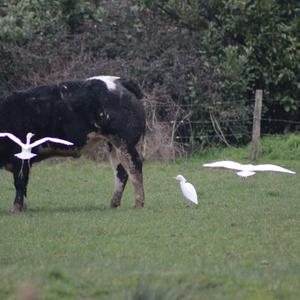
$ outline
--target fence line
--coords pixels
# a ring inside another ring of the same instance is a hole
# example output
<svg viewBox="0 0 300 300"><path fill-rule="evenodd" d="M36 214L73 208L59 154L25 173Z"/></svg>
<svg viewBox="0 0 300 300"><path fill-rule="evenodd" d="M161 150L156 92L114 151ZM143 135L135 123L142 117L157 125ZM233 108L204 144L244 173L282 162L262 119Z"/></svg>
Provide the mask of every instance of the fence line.
<svg viewBox="0 0 300 300"><path fill-rule="evenodd" d="M180 104L173 102L175 103L165 103L154 101L152 101L153 104L161 108L162 107L180 107L184 108L193 107L200 107L204 105L201 103L190 103ZM217 105L223 105L230 104L239 103L243 104L247 102L253 104L254 106L254 102L251 98L250 100L232 100L227 102L225 101L220 102L218 101L212 103L212 104ZM263 102L280 102L280 100L266 100ZM293 100L293 103L300 103L300 99L298 100Z"/></svg>
<svg viewBox="0 0 300 300"><path fill-rule="evenodd" d="M181 120L183 121L178 121L175 123L182 124L211 124L211 121L209 120L205 120L199 121L201 120L195 121L191 121ZM222 123L224 122L229 123L237 123L242 121L240 120L233 119L231 120L225 120L227 121L217 120ZM171 120L172 121L157 121L157 123L166 124L174 124L175 121ZM252 119L247 120L250 122L251 120Z"/></svg>
<svg viewBox="0 0 300 300"><path fill-rule="evenodd" d="M188 139L192 138L197 139L201 139L219 137L218 134L199 134L195 135L191 134L192 135L185 135L175 136L175 140L182 139ZM197 121L181 121L175 122L179 125L181 124L184 125L190 125L191 128L193 128L193 124L199 125L200 124L204 124L208 125L212 123L211 120L201 120ZM282 119L277 119L263 118L260 120L264 121L268 121L271 123L283 123L296 125L299 124L300 126L300 121L294 121ZM252 134L251 130L247 131L244 131L241 133L224 134L224 137L233 137L238 139L239 138L248 137L250 140ZM222 121L218 120L219 124L224 124L224 122L229 123L237 123L241 122L241 120L231 119L233 120L228 120ZM174 124L175 121L159 121L156 123L161 124ZM261 136L271 136L275 134L267 133L263 133L262 131ZM247 118L247 125L251 125L253 120L249 118L248 120Z"/></svg>
<svg viewBox="0 0 300 300"><path fill-rule="evenodd" d="M294 124L300 124L300 121L296 121L283 119L279 119L265 118L261 118L261 120L273 122L277 122Z"/></svg>
<svg viewBox="0 0 300 300"><path fill-rule="evenodd" d="M266 121L277 123L281 123L298 124L300 125L300 121L296 121L284 119L279 119L265 118L261 118L261 120ZM253 119L249 118L250 119L232 119L218 120L219 123L238 123L242 121L252 123ZM179 121L176 123L181 124L211 124L211 121L209 120L198 120L196 121ZM172 121L157 121L157 123L166 124L172 124L176 121L170 120Z"/></svg>
<svg viewBox="0 0 300 300"><path fill-rule="evenodd" d="M182 104L170 103L152 102L149 106L157 110L166 108L171 108L175 113L174 120L162 121L158 121L154 116L153 120L159 124L169 124L172 128L172 140L179 142L183 140L191 141L192 140L204 141L210 139L219 140L227 144L227 137L229 141L245 139L250 141L252 135L252 143L253 141L253 133L250 128L253 123L253 116L251 111L240 118L231 118L229 119L217 113L212 117L208 114L214 112L208 108L210 106L204 106L200 103L192 103ZM271 124L288 124L296 126L300 124L300 120L293 120L286 118L275 118L263 117L259 120L265 125L272 126ZM240 100L220 103L220 104L227 105L238 103L243 104L252 102L246 108L253 111L255 102L249 99L247 100ZM204 120L200 119L192 120L193 116L193 112L192 110L197 108L206 116ZM178 132L178 129L185 126L188 131L183 135ZM274 134L261 132L260 136L274 136ZM201 124L203 126L205 133L201 134ZM235 127L235 130L229 129L230 125ZM238 128L240 123L245 128ZM295 100L294 102L300 103L300 100ZM213 103L212 105L218 105L218 103ZM217 129L214 125L218 124ZM180 107L183 111L183 114L180 110ZM280 100L272 100L278 102ZM182 120L180 117L182 114ZM235 134L234 131L238 131Z"/></svg>
<svg viewBox="0 0 300 300"><path fill-rule="evenodd" d="M205 134L201 135L202 134L198 135L194 135L188 136L189 135L182 136L182 135L174 137L177 139L190 139L191 137L194 138L200 139L214 137L218 137L218 135L216 134ZM240 138L244 136L246 135L240 134L235 134L237 135L231 134L224 134L225 137L240 137ZM251 135L251 131L249 134L249 138Z"/></svg>
<svg viewBox="0 0 300 300"><path fill-rule="evenodd" d="M187 136L189 135L181 136L176 136L175 139L190 139L191 137L193 138L202 139L207 138L218 137L218 135L216 134L212 134L206 135L208 134L205 134L201 135L195 135ZM247 137L251 138L251 132L248 132L248 135L237 133L239 134L224 134L225 137L232 137L239 138L247 136ZM276 134L266 133L261 133L261 136L273 136Z"/></svg>

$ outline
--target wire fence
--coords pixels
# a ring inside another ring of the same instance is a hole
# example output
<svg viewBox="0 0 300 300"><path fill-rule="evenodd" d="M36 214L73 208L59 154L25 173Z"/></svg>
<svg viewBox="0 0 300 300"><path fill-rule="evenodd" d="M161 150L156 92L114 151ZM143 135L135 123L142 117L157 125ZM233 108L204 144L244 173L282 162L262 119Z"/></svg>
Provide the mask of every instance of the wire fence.
<svg viewBox="0 0 300 300"><path fill-rule="evenodd" d="M200 103L187 103L179 104L156 102L151 102L154 104L160 107L171 107L178 106L182 108L188 108L200 107L204 106ZM243 100L217 101L217 100L210 103L216 105L236 104L244 104L246 103L250 105L252 103L254 106L255 100L253 99L246 99L248 100ZM285 102L285 101L266 99L263 101L266 103L279 103L281 104ZM297 100L288 101L286 102L295 103L299 103L300 105L300 98L299 100L295 99Z"/></svg>
<svg viewBox="0 0 300 300"><path fill-rule="evenodd" d="M300 121L289 120L285 119L267 118L261 118L262 121L275 122L291 124L300 125ZM183 123L198 124L211 124L211 121L209 120L198 120L196 121L180 121L177 123L185 124ZM233 119L228 119L224 120L221 120L218 122L223 123L237 123L241 122L241 120ZM159 121L159 123L166 124L172 124L176 121ZM243 122L249 122L249 124L252 123L253 119L249 118L250 119L243 119Z"/></svg>
<svg viewBox="0 0 300 300"><path fill-rule="evenodd" d="M174 133L173 136L175 141L195 139L193 140L216 139L222 140L231 138L238 139L251 139L252 133L253 115L251 115L253 111L255 101L251 99L246 101L242 100L224 102L220 103L216 102L211 105L217 107L235 104L245 105L247 103L247 112L244 117L242 113L237 118L226 118L223 116L217 116L217 122L221 130L216 130L213 120L208 117L202 120L196 119L193 115L193 109L200 115L205 114L209 117L209 108L200 103L175 104L158 102L154 104L157 109L165 109L167 110L175 107L175 109L183 111L191 111L192 113L189 118L181 118L177 115L175 120L161 121L156 121L160 124L173 126L178 133ZM292 120L286 117L281 118L263 117L260 119L262 125L261 136L270 136L275 135L269 129L277 125L284 127L290 126L300 132L300 116L298 112L298 120L294 115ZM202 133L199 129L201 125L202 125L210 130L206 130ZM176 130L186 127L189 129L180 133ZM300 104L300 99L292 101L295 103ZM237 130L238 124L242 124L240 130ZM223 128L225 128L224 133L220 134ZM271 100L264 100L264 102L271 102ZM232 126L236 128L234 130L230 130ZM272 102L279 102L277 99Z"/></svg>

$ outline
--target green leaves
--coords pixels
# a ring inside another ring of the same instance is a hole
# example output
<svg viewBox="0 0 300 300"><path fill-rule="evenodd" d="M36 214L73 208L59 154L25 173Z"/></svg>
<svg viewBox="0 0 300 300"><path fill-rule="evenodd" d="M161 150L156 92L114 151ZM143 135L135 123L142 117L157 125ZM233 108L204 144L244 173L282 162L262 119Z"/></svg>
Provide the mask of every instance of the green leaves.
<svg viewBox="0 0 300 300"><path fill-rule="evenodd" d="M287 112L298 108L290 101L285 101L286 97L293 100L300 100L300 92L298 84L300 73L300 2L296 0L285 2L273 0L220 0L180 1L170 0L168 1L152 1L151 6L159 9L165 14L182 25L199 32L202 37L208 58L212 58L224 67L223 72L227 72L230 65L238 73L242 73L242 80L248 83L248 89L264 89L269 95L271 100L281 100ZM236 56L241 58L239 67L227 54L235 48ZM207 26L198 26L203 23ZM228 73L224 73L225 78Z"/></svg>
<svg viewBox="0 0 300 300"><path fill-rule="evenodd" d="M92 20L100 23L105 14L104 10L100 7L95 7L95 5L88 1L80 1L82 0L70 1L66 0L62 1L55 0L51 1L41 0L24 0L18 1L14 4L7 0L5 2L4 16L0 20L0 39L7 41L20 42L33 39L35 35L49 35L62 32L69 33L74 33L78 32L83 24L88 20Z"/></svg>
<svg viewBox="0 0 300 300"><path fill-rule="evenodd" d="M219 45L216 49L220 63L228 61L228 48L233 46L237 47L237 52L241 55L246 58L242 65L244 72L243 76L255 90L257 88L262 88L268 92L272 100L281 100L286 111L296 110L297 107L292 100L300 99L300 90L295 84L300 71L300 63L299 56L300 42L296 25L299 19L298 13L295 13L300 6L299 2L294 1L288 6L283 6L272 0L265 1L229 1L225 6L225 11L220 11L218 18L222 22L220 24L211 20L211 30L218 31L217 40L211 39L206 41L208 44ZM287 98L291 100L286 101Z"/></svg>

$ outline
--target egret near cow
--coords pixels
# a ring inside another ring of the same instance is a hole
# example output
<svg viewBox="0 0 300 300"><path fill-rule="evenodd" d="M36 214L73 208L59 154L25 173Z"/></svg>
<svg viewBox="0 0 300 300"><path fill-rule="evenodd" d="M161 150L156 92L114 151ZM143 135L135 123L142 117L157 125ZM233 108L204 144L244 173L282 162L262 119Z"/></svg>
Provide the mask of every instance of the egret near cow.
<svg viewBox="0 0 300 300"><path fill-rule="evenodd" d="M111 207L117 207L121 205L123 192L129 179L132 180L135 208L143 208L145 199L143 181L143 161L137 149L137 144L145 133L146 125L145 112L142 99L144 95L137 83L129 79L112 76L100 76L93 78L78 80L66 81L48 85L37 86L30 88L25 91L15 92L7 96L4 100L0 99L0 132L11 132L25 143L25 135L30 131L36 134L35 138L50 137L58 137L74 142L72 149L60 151L58 147L70 147L65 145L56 144L48 140L43 140L29 144L31 148L39 143L46 142L37 148L47 145L47 149L35 152L38 156L33 158L31 149L21 152L21 161L14 155L20 144L10 141L4 133L5 138L0 138L0 167L12 172L16 194L14 199L13 210L19 212L24 211L24 199L26 195L29 178L29 169L24 167L22 177L18 175L21 163L27 162L31 164L56 156L69 156L77 158L93 145L100 137L104 139L109 151L110 160L115 180L114 190L110 202Z"/></svg>
<svg viewBox="0 0 300 300"><path fill-rule="evenodd" d="M185 178L181 175L177 175L177 176L173 178L179 181L181 190L185 198L187 199L188 205L189 207L192 203L197 204L198 204L197 193L194 187L191 183L187 182Z"/></svg>
<svg viewBox="0 0 300 300"><path fill-rule="evenodd" d="M15 155L15 156L22 160L29 160L34 157L37 155L31 152L33 148L38 146L46 142L51 142L58 143L66 145L73 145L73 143L62 139L50 137L45 137L35 141L31 144L31 139L34 135L33 133L29 132L26 136L26 143L23 143L19 138L14 135L10 133L0 133L0 137L7 137L9 138L21 147L21 152L13 155Z"/></svg>
<svg viewBox="0 0 300 300"><path fill-rule="evenodd" d="M244 178L254 175L259 171L282 172L280 173L296 174L296 172L290 170L277 165L269 164L251 165L253 164L242 164L232 161L215 161L217 162L203 164L203 167L214 168L222 168L229 169L237 171L236 174L241 177Z"/></svg>

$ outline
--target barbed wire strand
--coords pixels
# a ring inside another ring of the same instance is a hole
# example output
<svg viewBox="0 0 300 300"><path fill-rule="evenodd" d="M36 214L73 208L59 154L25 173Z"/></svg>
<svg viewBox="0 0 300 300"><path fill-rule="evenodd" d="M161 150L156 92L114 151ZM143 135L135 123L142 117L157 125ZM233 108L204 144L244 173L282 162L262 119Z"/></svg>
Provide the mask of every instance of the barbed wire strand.
<svg viewBox="0 0 300 300"><path fill-rule="evenodd" d="M174 137L178 140L181 139L190 139L191 137L195 139L195 138L198 139L210 138L215 137L219 139L219 136L216 134L212 134L206 135L208 134L205 134L201 135L195 135L187 136L189 135L182 136L178 136ZM224 134L224 136L229 137L242 138L246 137L251 138L252 134L253 133L243 134L245 135L238 133L240 134ZM261 133L261 137L266 136L274 136L274 134L268 133Z"/></svg>
<svg viewBox="0 0 300 300"><path fill-rule="evenodd" d="M203 107L203 103L185 103L180 104L173 102L175 103L164 103L156 101L152 101L156 106L161 107L182 107L186 108L191 107ZM255 100L253 99L250 100L238 100L224 101L220 101L212 102L211 105L228 105L236 103L243 103L241 104L250 103L255 103ZM281 104L280 100L264 100L264 102L277 102ZM292 100L294 101L290 103L300 103L300 100ZM206 106L208 105L206 104L205 104Z"/></svg>
<svg viewBox="0 0 300 300"><path fill-rule="evenodd" d="M297 125L298 123L300 126L300 121L289 120L285 119L279 119L265 118L261 118L262 121L267 121L271 123L271 122L278 123L284 123L293 124ZM219 123L227 123L225 124L232 123L241 123L243 120L244 124L252 124L253 119L226 119L224 120L218 120ZM178 123L185 124L211 124L211 121L209 120L200 120L194 121L190 120L185 122L180 120L175 122ZM172 124L176 121L171 120L172 121L157 121L157 123L166 124Z"/></svg>

